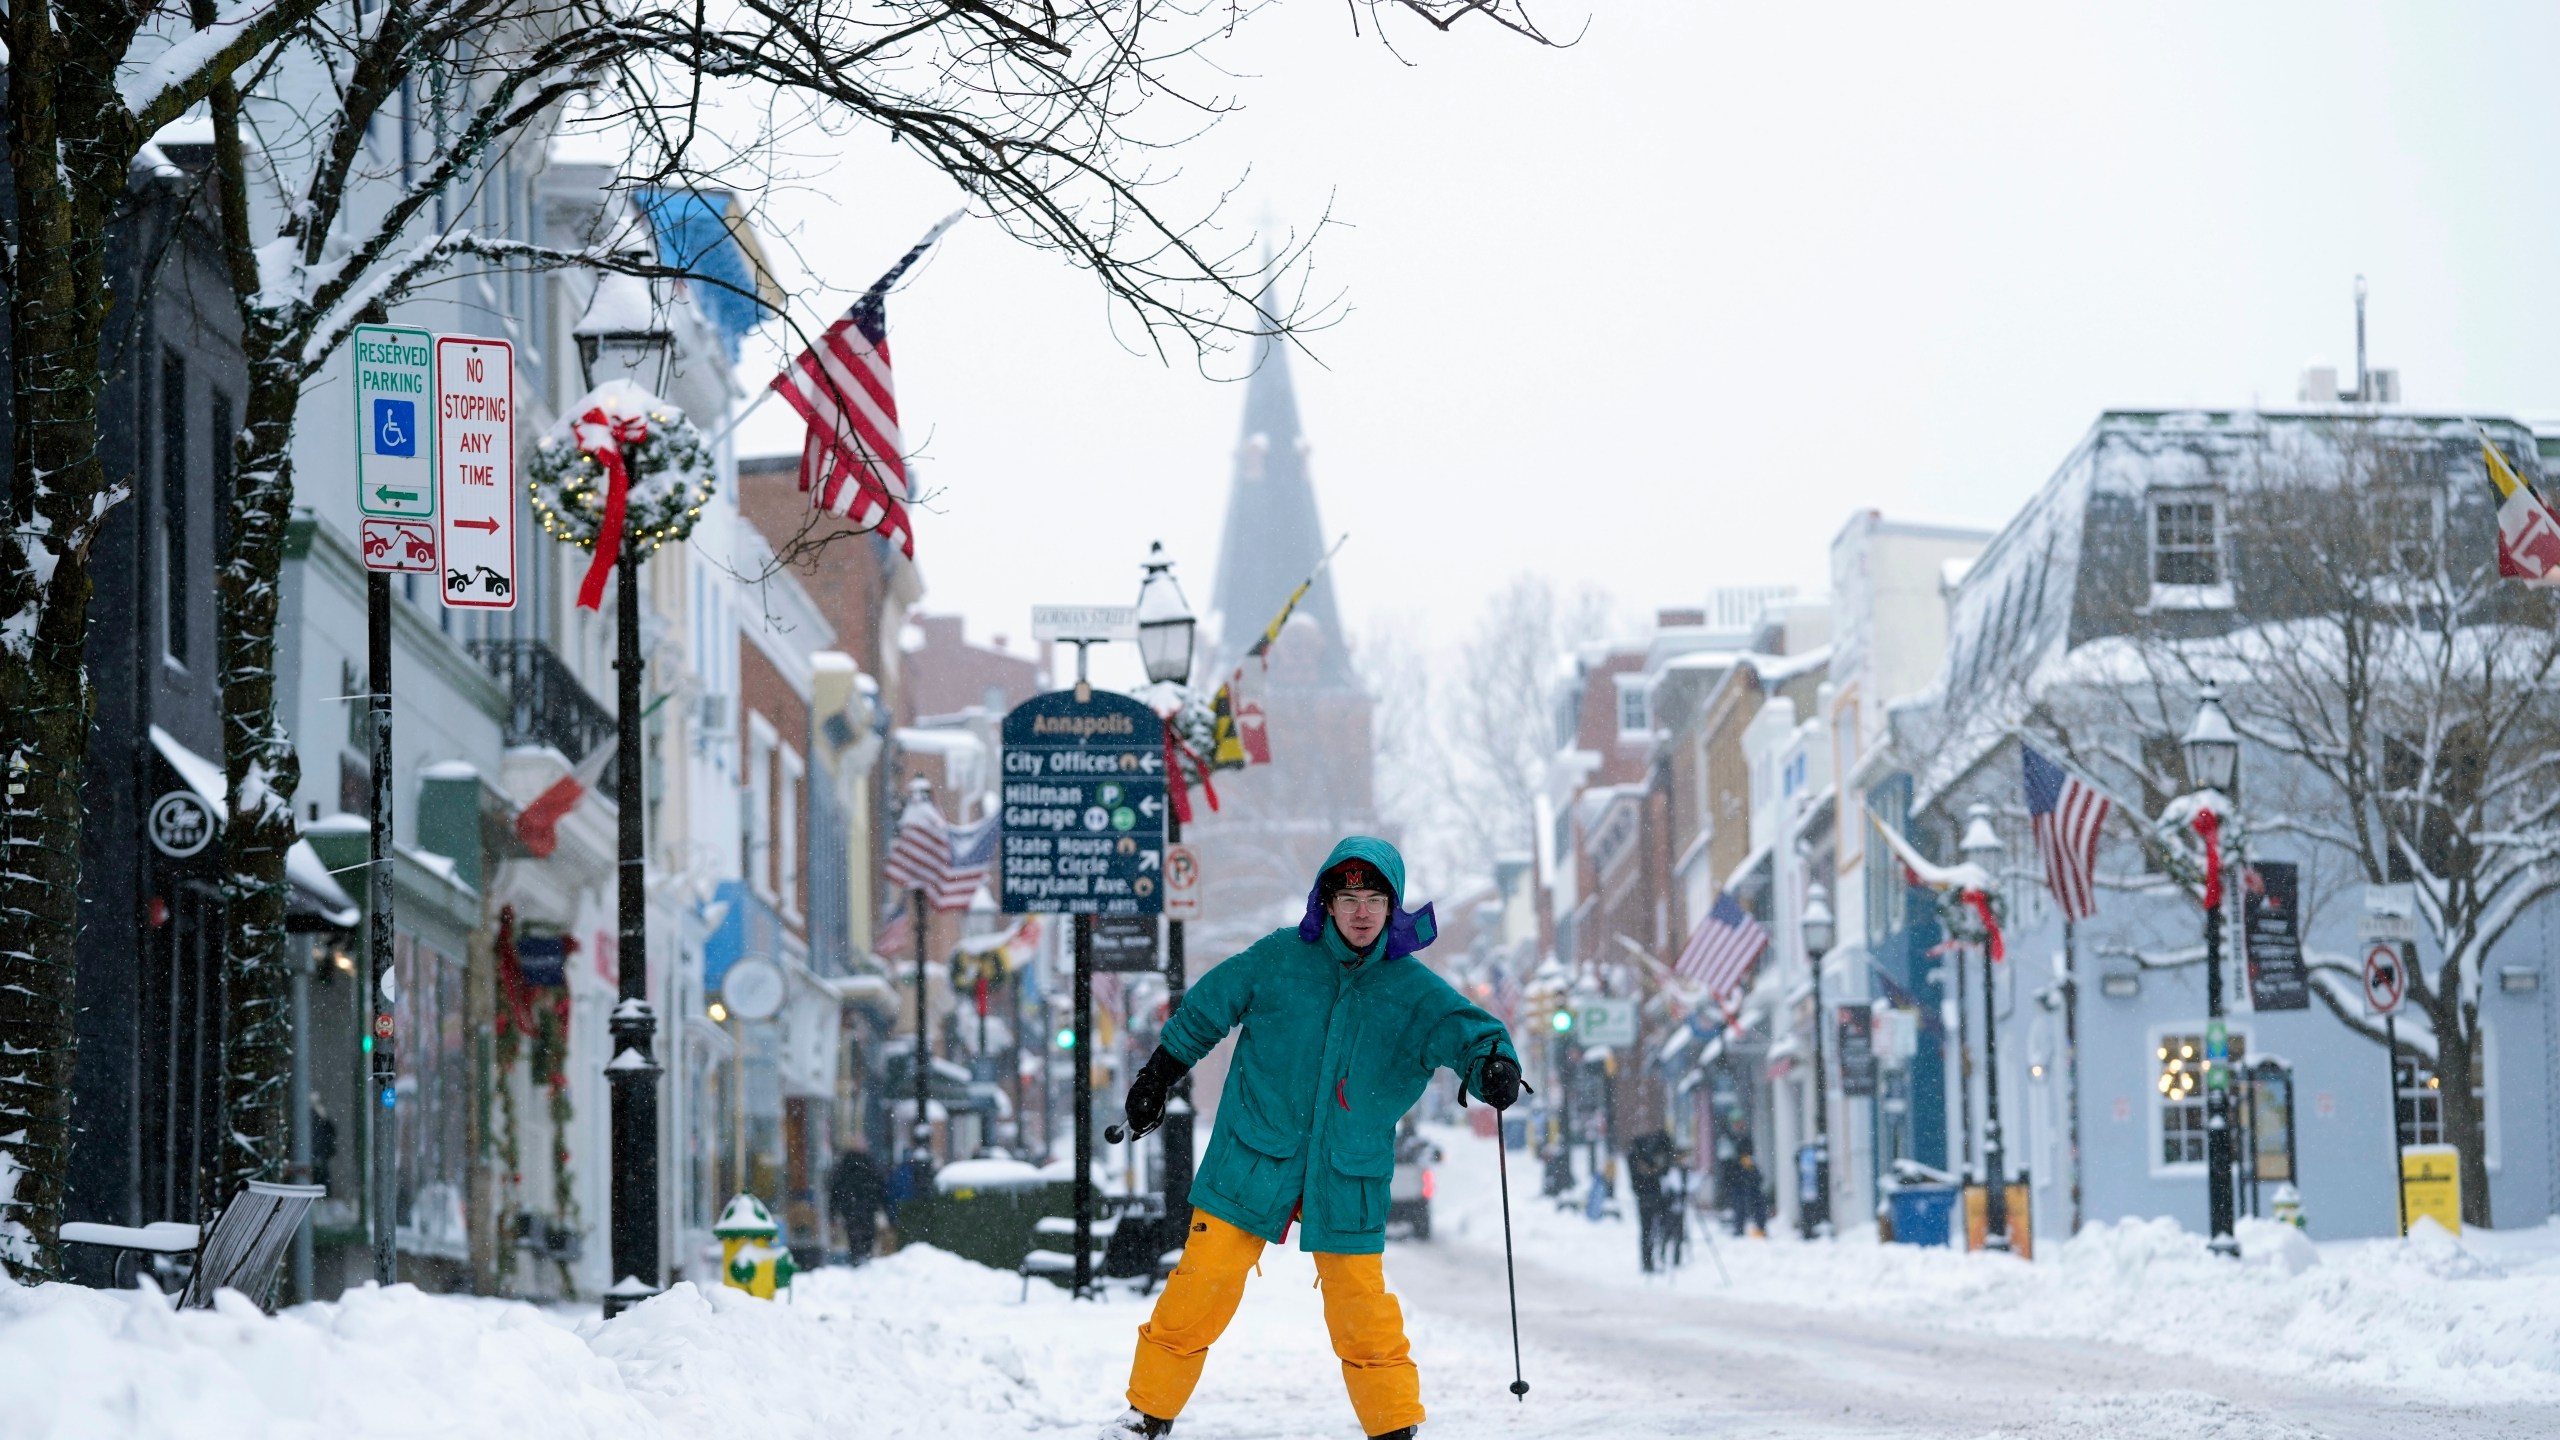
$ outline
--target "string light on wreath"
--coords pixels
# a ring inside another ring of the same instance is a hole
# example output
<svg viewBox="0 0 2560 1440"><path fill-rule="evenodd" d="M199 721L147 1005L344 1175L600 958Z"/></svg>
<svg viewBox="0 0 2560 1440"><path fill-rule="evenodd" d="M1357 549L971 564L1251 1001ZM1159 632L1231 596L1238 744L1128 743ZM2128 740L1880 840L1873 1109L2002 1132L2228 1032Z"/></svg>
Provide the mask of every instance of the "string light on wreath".
<svg viewBox="0 0 2560 1440"><path fill-rule="evenodd" d="M537 443L528 466L528 498L538 524L548 538L593 552L609 528L616 481L623 487L620 540L642 558L690 535L716 490L716 465L703 436L678 407L663 401L625 378L598 385ZM616 557L610 550L598 559L607 565Z"/></svg>

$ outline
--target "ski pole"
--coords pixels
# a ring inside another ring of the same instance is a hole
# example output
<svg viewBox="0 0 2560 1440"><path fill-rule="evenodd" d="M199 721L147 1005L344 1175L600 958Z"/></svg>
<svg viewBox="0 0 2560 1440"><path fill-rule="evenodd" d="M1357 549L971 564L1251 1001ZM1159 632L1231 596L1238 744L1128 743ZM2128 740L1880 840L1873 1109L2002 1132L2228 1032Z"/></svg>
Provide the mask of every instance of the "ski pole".
<svg viewBox="0 0 2560 1440"><path fill-rule="evenodd" d="M1495 1137L1502 1190L1502 1208L1505 1248L1506 1283L1510 1304L1511 1327L1515 1366L1515 1378L1510 1387L1511 1392L1524 1403L1530 1385L1522 1378L1516 1288L1513 1264L1513 1247L1507 1183L1507 1136L1504 1132L1502 1114L1498 1111Z"/></svg>

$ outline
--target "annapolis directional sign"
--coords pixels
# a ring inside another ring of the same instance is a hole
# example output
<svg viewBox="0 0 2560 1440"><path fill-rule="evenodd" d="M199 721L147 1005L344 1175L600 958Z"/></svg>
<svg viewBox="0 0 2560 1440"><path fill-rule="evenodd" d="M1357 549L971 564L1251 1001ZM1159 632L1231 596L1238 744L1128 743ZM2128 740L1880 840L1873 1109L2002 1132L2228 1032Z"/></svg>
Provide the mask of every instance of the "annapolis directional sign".
<svg viewBox="0 0 2560 1440"><path fill-rule="evenodd" d="M1001 904L1006 913L1081 913L1101 915L1153 915L1163 906L1166 799L1163 723L1147 706L1126 696L1099 691L1058 691L1038 696L1008 712L1003 725Z"/></svg>

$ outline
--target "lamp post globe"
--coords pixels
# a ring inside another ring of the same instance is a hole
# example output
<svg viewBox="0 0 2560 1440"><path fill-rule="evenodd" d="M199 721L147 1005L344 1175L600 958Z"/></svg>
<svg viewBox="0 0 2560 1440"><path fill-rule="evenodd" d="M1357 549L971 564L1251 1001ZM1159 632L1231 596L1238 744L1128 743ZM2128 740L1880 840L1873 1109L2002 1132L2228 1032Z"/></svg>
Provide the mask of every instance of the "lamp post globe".
<svg viewBox="0 0 2560 1440"><path fill-rule="evenodd" d="M2012 1250L2008 1222L2004 1147L2000 1109L1997 1040L1998 1010L1995 963L1987 937L1982 948L1982 977L1985 1096L1983 1155L1986 1181L1984 1249L2004 1253ZM1985 905L1998 893L2006 849L1986 803L1977 802L1968 808L1966 828L1959 847L1965 861L1985 872Z"/></svg>
<svg viewBox="0 0 2560 1440"><path fill-rule="evenodd" d="M2227 793L2235 782L2240 755L2240 739L2221 703L2220 686L2207 680L2200 689L2198 709L2181 743L2191 782L2199 789Z"/></svg>
<svg viewBox="0 0 2560 1440"><path fill-rule="evenodd" d="M629 379L653 396L663 395L673 360L676 337L664 321L652 287L644 278L616 272L601 273L587 306L572 331L587 388L615 379Z"/></svg>
<svg viewBox="0 0 2560 1440"><path fill-rule="evenodd" d="M1810 957L1824 956L1832 949L1836 938L1835 918L1827 902L1827 890L1819 884L1809 887L1800 926L1805 948Z"/></svg>
<svg viewBox="0 0 2560 1440"><path fill-rule="evenodd" d="M1829 1076L1826 1055L1826 1032L1830 1022L1823 996L1824 961L1836 938L1836 925L1823 885L1809 885L1798 923L1812 985L1813 1079L1815 1170L1815 1191L1808 1208L1807 1231L1827 1238L1833 1234L1828 1114Z"/></svg>
<svg viewBox="0 0 2560 1440"><path fill-rule="evenodd" d="M1156 683L1186 684L1191 674L1197 621L1171 572L1172 562L1165 557L1161 542L1153 543L1136 605L1137 641L1148 679Z"/></svg>

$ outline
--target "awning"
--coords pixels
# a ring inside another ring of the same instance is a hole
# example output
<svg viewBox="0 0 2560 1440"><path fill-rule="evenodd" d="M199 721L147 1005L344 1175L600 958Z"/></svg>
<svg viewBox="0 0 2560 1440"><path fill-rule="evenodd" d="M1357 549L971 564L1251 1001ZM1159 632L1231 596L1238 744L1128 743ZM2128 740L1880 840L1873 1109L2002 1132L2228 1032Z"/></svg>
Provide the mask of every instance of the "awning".
<svg viewBox="0 0 2560 1440"><path fill-rule="evenodd" d="M297 839L286 853L286 874L289 885L288 914L292 928L351 928L361 916L356 903L305 839ZM218 824L227 822L227 780L221 767L194 752L157 724L148 728L153 747L187 787L212 810Z"/></svg>

